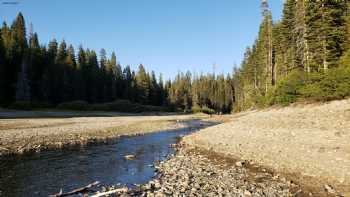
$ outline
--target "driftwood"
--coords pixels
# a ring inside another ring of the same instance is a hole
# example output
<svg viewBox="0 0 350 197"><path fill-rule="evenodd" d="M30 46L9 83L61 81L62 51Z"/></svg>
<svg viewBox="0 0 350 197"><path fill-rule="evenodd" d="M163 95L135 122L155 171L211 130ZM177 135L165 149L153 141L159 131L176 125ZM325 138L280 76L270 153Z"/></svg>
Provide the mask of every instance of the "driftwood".
<svg viewBox="0 0 350 197"><path fill-rule="evenodd" d="M108 195L121 192L126 192L129 190L126 188L118 188L120 189L116 189L105 192L98 193L94 195L90 196L91 197L99 197Z"/></svg>
<svg viewBox="0 0 350 197"><path fill-rule="evenodd" d="M32 136L27 140L26 139L26 143L23 145L17 148L17 152L19 153L23 153L25 149L25 147L29 145L33 140L35 136L34 135Z"/></svg>
<svg viewBox="0 0 350 197"><path fill-rule="evenodd" d="M57 194L49 195L49 197L60 197L69 196L75 194L81 193L86 191L92 187L97 185L100 183L97 181L94 182L84 187L78 188L66 193L63 193L61 188L61 191Z"/></svg>

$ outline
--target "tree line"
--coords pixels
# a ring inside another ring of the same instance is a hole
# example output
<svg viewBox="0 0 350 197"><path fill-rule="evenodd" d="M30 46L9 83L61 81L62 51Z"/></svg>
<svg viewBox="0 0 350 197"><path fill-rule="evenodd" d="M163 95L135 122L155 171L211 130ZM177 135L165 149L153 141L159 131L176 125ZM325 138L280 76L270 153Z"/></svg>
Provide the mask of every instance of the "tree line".
<svg viewBox="0 0 350 197"><path fill-rule="evenodd" d="M98 103L109 102L119 99L126 99L135 102L152 105L165 105L165 90L163 86L163 80L161 75L157 79L154 72L147 72L141 63L136 73L128 66L122 69L117 60L114 52L108 58L106 51L102 48L98 55L94 50L86 49L80 46L77 53L72 45L68 45L64 40L59 43L54 39L46 46L40 45L37 33L35 33L29 30L29 35L27 40L25 21L20 12L10 27L4 22L0 32L0 99L0 103L5 104L10 104L17 101L27 101L31 102L57 104L70 101L79 100L83 100L92 103Z"/></svg>
<svg viewBox="0 0 350 197"><path fill-rule="evenodd" d="M349 70L350 62L350 53L349 49L350 45L350 33L349 0L321 0L317 1L291 0L286 0L284 4L282 18L278 21L274 22L272 19L272 14L269 8L267 0L262 0L261 6L263 19L262 20L257 38L252 46L247 48L242 62L240 68L236 68L233 75L235 94L235 109L240 110L260 106L264 106L279 103L290 103L301 99L325 100L340 99L350 95L350 74Z"/></svg>
<svg viewBox="0 0 350 197"><path fill-rule="evenodd" d="M20 12L10 26L4 22L0 30L0 105L5 106L10 106L15 103L24 102L41 106L56 106L62 103L77 101L85 101L91 104L112 102L121 99L145 105L164 106L172 109L190 111L194 107L199 111L210 108L209 112L231 112L233 93L230 76L226 77L221 75L217 76L211 74L194 77L189 73L179 73L174 80L163 81L162 74L157 78L154 71L148 72L141 63L135 73L129 66L122 67L118 62L114 51L109 58L105 49L101 49L98 54L93 50L79 46L77 53L73 46L68 44L63 40L59 43L54 39L49 42L47 46L40 44L38 36L34 31L31 24L27 35L25 21L23 16Z"/></svg>
<svg viewBox="0 0 350 197"><path fill-rule="evenodd" d="M189 71L185 73L179 73L171 83L170 81L168 87L167 85L168 99L170 104L178 107L187 111L211 113L219 112L224 113L230 113L232 109L234 101L234 93L232 77L228 74L226 77L222 74L218 75L212 74L200 74L199 76L195 74L191 74Z"/></svg>

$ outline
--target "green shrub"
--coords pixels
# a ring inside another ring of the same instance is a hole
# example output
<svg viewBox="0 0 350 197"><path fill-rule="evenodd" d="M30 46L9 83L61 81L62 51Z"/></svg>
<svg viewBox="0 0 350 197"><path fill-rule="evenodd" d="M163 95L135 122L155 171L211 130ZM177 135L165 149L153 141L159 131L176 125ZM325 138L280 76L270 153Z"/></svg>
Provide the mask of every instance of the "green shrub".
<svg viewBox="0 0 350 197"><path fill-rule="evenodd" d="M321 75L317 75L313 74L309 76L307 83L300 91L303 98L311 99L317 101L326 101L338 99L342 99L350 95L350 70L345 68L335 68L337 69L332 69Z"/></svg>
<svg viewBox="0 0 350 197"><path fill-rule="evenodd" d="M196 105L192 107L191 111L194 113L203 113L211 115L211 114L215 114L215 110L210 108L206 106L201 107L197 105Z"/></svg>
<svg viewBox="0 0 350 197"><path fill-rule="evenodd" d="M57 106L58 109L70 110L85 111L90 110L89 102L88 104L86 101L78 100L76 101L74 101L62 103Z"/></svg>
<svg viewBox="0 0 350 197"><path fill-rule="evenodd" d="M278 84L275 90L272 94L271 98L269 102L272 104L279 104L286 105L290 103L292 103L296 101L300 95L300 90L305 84L305 76L303 72L301 71L295 71L291 73L288 76Z"/></svg>
<svg viewBox="0 0 350 197"><path fill-rule="evenodd" d="M32 110L33 108L30 102L24 101L20 101L16 102L12 104L11 104L9 108L19 110Z"/></svg>
<svg viewBox="0 0 350 197"><path fill-rule="evenodd" d="M57 106L58 109L72 110L85 111L89 110L94 111L104 111L125 112L135 113L146 112L163 112L170 111L170 109L161 106L157 106L143 105L138 103L134 103L130 101L126 100L117 100L113 102L108 103L94 104L90 104L84 101L77 100L79 101L74 101L70 102L62 103Z"/></svg>
<svg viewBox="0 0 350 197"><path fill-rule="evenodd" d="M210 108L206 106L204 106L203 108L202 106L202 111L203 113L211 115L211 114L215 114L215 110Z"/></svg>
<svg viewBox="0 0 350 197"><path fill-rule="evenodd" d="M52 108L53 106L47 103L39 102L20 101L18 101L7 107L11 109L22 110L30 110L41 109L45 109Z"/></svg>
<svg viewBox="0 0 350 197"><path fill-rule="evenodd" d="M200 106L196 105L194 105L194 107L193 105L191 109L192 113L201 113L202 112L202 108Z"/></svg>
<svg viewBox="0 0 350 197"><path fill-rule="evenodd" d="M341 67L339 68L331 69L324 73L305 73L301 71L292 72L282 81L278 85L272 94L270 99L267 97L269 104L279 104L286 105L297 101L301 99L305 100L320 101L327 101L339 99L343 99L350 96L350 68Z"/></svg>
<svg viewBox="0 0 350 197"><path fill-rule="evenodd" d="M130 101L126 100L116 100L116 101L108 103L100 104L96 104L92 105L92 109L95 110L104 111L108 111L127 112L139 113L142 112L164 112L169 111L171 110L165 107L159 106L143 105L138 103L134 103Z"/></svg>

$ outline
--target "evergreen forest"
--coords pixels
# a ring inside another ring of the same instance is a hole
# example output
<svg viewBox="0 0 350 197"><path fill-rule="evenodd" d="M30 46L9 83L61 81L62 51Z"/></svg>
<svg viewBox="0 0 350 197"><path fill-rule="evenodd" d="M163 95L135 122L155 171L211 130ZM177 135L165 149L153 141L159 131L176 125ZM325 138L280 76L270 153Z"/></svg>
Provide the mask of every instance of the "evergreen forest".
<svg viewBox="0 0 350 197"><path fill-rule="evenodd" d="M157 77L154 71L148 71L141 63L135 71L129 65L121 66L114 51L108 56L106 50L102 49L97 52L91 49L81 46L76 49L64 40L60 41L53 39L46 45L40 43L38 34L34 32L31 24L27 27L23 16L20 12L10 26L4 22L0 30L0 105L4 107L21 108L47 108L58 107L72 109L130 111L176 111L215 113L227 113L279 104L285 105L300 101L326 101L345 98L350 96L350 6L349 0L285 0L282 17L279 21L274 21L267 0L262 0L261 5L262 20L254 43L246 49L243 60L240 65L235 67L231 74L199 74L188 72L180 72L171 80L164 80L161 74ZM133 110L130 106L139 106Z"/></svg>

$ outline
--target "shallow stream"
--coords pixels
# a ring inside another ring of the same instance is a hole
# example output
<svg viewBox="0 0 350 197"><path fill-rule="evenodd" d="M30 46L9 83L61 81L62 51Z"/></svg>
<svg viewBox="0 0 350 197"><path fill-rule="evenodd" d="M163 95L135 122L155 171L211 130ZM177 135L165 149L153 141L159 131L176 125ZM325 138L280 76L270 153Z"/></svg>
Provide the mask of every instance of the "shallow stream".
<svg viewBox="0 0 350 197"><path fill-rule="evenodd" d="M174 149L170 145L176 143L180 136L186 135L198 130L198 126L166 131L131 137L123 137L112 143L83 146L66 148L61 150L51 150L19 156L13 156L0 158L0 196L9 197L13 196L26 197L48 196L50 194L58 193L61 188L66 192L86 185L96 181L100 181L102 185L114 185L119 184L126 185L130 187L134 184L141 184L147 182L155 176L155 170L153 164L166 159L170 155L174 153ZM125 159L124 155L135 155L135 159L131 160Z"/></svg>

